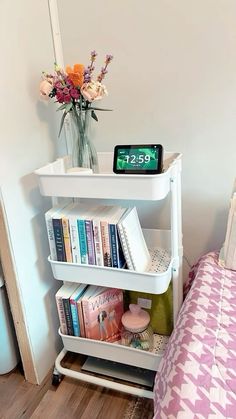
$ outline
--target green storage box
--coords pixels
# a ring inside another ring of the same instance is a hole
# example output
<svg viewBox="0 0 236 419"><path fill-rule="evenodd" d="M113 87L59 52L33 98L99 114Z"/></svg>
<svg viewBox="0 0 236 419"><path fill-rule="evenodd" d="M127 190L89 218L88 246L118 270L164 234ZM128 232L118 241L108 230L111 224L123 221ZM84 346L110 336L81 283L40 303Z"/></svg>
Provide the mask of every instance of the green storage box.
<svg viewBox="0 0 236 419"><path fill-rule="evenodd" d="M126 305L127 310L129 303L138 304L149 313L151 319L150 323L153 329L154 333L156 333L169 336L173 329L173 304L172 285L171 283L166 292L162 294L152 294L133 291L126 291L125 299Z"/></svg>

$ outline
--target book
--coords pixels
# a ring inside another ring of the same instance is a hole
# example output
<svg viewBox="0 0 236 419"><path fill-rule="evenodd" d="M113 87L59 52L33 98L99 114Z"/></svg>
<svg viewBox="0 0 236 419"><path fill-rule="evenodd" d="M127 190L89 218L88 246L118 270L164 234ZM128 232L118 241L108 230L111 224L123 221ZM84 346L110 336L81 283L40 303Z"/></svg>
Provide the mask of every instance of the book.
<svg viewBox="0 0 236 419"><path fill-rule="evenodd" d="M77 221L78 225L79 245L80 246L81 262L82 264L86 264L95 265L96 263L94 246L93 231L92 218L91 220L92 214L96 212L97 207L91 208L89 205L84 212L80 214Z"/></svg>
<svg viewBox="0 0 236 419"><path fill-rule="evenodd" d="M151 257L147 247L140 223L136 207L135 206L128 209L121 218L118 223L118 231L119 231L122 248L127 262L128 268L136 271L143 272L147 271L151 263Z"/></svg>
<svg viewBox="0 0 236 419"><path fill-rule="evenodd" d="M57 259L56 246L52 220L52 216L60 212L63 208L69 204L68 200L63 204L65 205L61 204L56 205L50 209L45 213L45 219L47 232L49 245L50 255L51 260L56 261Z"/></svg>
<svg viewBox="0 0 236 419"><path fill-rule="evenodd" d="M111 249L109 233L109 221L111 218L113 216L119 211L121 207L117 206L107 206L102 212L100 219L101 238L102 244L103 256L104 266L111 267L112 267L112 262Z"/></svg>
<svg viewBox="0 0 236 419"><path fill-rule="evenodd" d="M55 297L57 308L60 326L61 333L63 334L67 334L67 326L65 310L64 309L63 298L69 298L78 286L78 284L70 283L72 282L67 282L59 289L55 295Z"/></svg>
<svg viewBox="0 0 236 419"><path fill-rule="evenodd" d="M101 289L94 290L90 295L82 299L85 332L86 338L98 340L103 340L109 342L114 342L120 340L121 320L124 311L123 300L123 291L119 289L103 287L105 288L97 287Z"/></svg>
<svg viewBox="0 0 236 419"><path fill-rule="evenodd" d="M70 297L70 306L72 319L73 329L73 335L76 336L80 336L80 325L78 311L78 301L82 296L88 286L89 285L83 284L79 284L75 291L74 292Z"/></svg>
<svg viewBox="0 0 236 419"><path fill-rule="evenodd" d="M85 332L84 320L83 311L82 300L87 298L95 292L96 290L102 288L94 285L90 285L90 287L89 285L82 296L81 295L77 302L77 307L79 320L80 328L80 336L82 337L86 337Z"/></svg>
<svg viewBox="0 0 236 419"><path fill-rule="evenodd" d="M69 222L70 235L71 245L72 259L73 263L80 263L78 264L84 263L83 249L81 247L81 238L79 235L79 228L78 221L79 217L83 215L87 210L88 209L88 205L77 203L70 212L68 216Z"/></svg>
<svg viewBox="0 0 236 419"><path fill-rule="evenodd" d="M127 209L128 208L118 208L116 214L109 218L109 236L111 252L112 267L117 268L122 268L124 267L126 262L125 259L121 245L120 240L118 233L117 225L121 217Z"/></svg>
<svg viewBox="0 0 236 419"><path fill-rule="evenodd" d="M96 213L93 216L92 222L93 226L94 246L96 261L96 265L99 266L104 266L103 252L102 245L101 231L100 224L100 220L102 212L106 209L106 206L100 206Z"/></svg>
<svg viewBox="0 0 236 419"><path fill-rule="evenodd" d="M75 204L71 203L54 214L53 214L52 218L52 222L55 240L55 244L57 257L57 261L67 262L66 261L66 253L64 239L63 227L62 223L62 219L69 210L69 209Z"/></svg>

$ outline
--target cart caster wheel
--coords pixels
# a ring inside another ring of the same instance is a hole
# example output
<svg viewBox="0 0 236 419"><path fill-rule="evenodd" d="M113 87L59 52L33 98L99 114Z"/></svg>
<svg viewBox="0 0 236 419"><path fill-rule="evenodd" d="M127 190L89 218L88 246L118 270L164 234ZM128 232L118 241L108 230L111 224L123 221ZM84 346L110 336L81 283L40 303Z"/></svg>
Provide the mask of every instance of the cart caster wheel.
<svg viewBox="0 0 236 419"><path fill-rule="evenodd" d="M52 378L52 385L56 387L59 385L62 380L62 375L58 373L53 373Z"/></svg>

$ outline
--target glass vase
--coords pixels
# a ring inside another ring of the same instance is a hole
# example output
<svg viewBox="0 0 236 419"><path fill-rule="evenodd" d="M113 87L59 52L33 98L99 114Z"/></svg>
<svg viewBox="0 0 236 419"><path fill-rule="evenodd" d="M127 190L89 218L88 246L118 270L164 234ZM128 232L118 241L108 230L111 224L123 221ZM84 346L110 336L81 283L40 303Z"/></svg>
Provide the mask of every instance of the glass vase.
<svg viewBox="0 0 236 419"><path fill-rule="evenodd" d="M78 110L74 109L71 111L72 129L72 145L71 149L72 165L74 167L78 167L91 168L95 174L98 172L98 158L96 149L91 138L91 134L90 132L92 119L90 110Z"/></svg>

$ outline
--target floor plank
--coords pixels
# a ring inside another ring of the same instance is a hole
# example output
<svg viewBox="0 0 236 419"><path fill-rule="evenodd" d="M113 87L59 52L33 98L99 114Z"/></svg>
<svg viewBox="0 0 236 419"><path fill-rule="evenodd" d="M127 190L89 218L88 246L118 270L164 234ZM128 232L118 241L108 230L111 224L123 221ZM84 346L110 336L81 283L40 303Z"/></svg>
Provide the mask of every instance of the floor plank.
<svg viewBox="0 0 236 419"><path fill-rule="evenodd" d="M40 419L45 417L49 419L63 419L67 418L72 419L123 419L129 403L133 397L127 394L111 390L67 377L64 377L59 386L55 387L51 385L52 371L40 386L31 384L26 382L22 374L17 369L11 373L0 377L0 419ZM83 359L73 354L68 354L63 364L68 368L70 367L75 370L79 370Z"/></svg>

